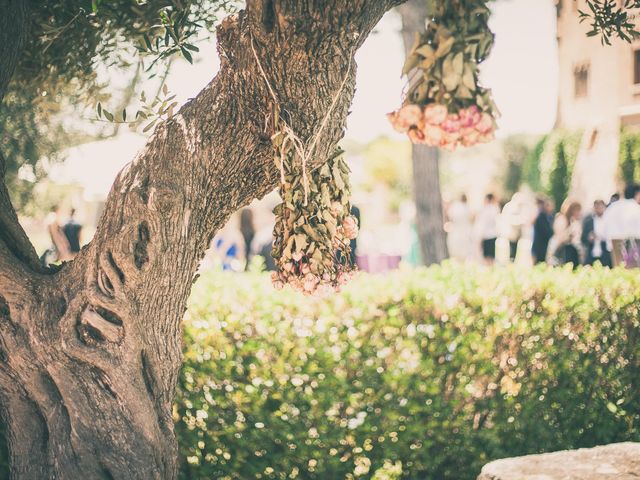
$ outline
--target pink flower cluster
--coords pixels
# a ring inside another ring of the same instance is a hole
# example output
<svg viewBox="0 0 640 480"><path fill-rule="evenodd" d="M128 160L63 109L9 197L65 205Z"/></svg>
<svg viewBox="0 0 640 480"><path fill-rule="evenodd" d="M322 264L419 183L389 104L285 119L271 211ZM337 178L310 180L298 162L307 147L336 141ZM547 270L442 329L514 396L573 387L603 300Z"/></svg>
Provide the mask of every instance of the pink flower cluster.
<svg viewBox="0 0 640 480"><path fill-rule="evenodd" d="M357 219L350 215L343 220L342 227L342 233L346 239L351 240L355 239L358 235L359 228L358 227Z"/></svg>
<svg viewBox="0 0 640 480"><path fill-rule="evenodd" d="M279 271L271 273L271 278L274 289L281 290L286 285L290 285L293 289L307 295L324 295L334 291L339 291L340 287L349 281L354 273L350 264L345 265L335 262L333 252L322 262L318 262L312 265L314 257L303 251L294 251L290 258L279 265ZM358 224L355 217L347 215L343 220L334 238L334 245L338 250L349 246L348 241L356 238L358 234ZM330 208L337 212L345 208L335 201Z"/></svg>
<svg viewBox="0 0 640 480"><path fill-rule="evenodd" d="M320 276L311 273L308 262L293 262L286 264L288 271L271 272L271 280L274 287L277 291L283 289L285 285L289 285L295 290L306 295L314 295L323 296L332 292L339 291L341 286L347 283L353 276L355 272L345 270L333 275L325 273Z"/></svg>
<svg viewBox="0 0 640 480"><path fill-rule="evenodd" d="M458 113L449 113L446 106L432 103L422 108L418 105L412 104L405 105L397 111L387 114L388 118L395 130L401 133L407 133L412 143L420 143L435 147L439 147L449 150L453 150L460 145L467 147L480 143L485 143L494 139L494 122L492 116L485 112L481 112L476 105L461 109Z"/></svg>

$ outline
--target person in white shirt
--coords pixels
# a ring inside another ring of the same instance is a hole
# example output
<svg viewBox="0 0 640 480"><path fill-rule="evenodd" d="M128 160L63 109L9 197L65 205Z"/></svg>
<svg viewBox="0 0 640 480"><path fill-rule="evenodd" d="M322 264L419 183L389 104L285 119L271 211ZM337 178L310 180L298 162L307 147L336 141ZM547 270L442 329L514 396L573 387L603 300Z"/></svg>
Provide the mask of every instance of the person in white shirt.
<svg viewBox="0 0 640 480"><path fill-rule="evenodd" d="M467 197L463 194L460 199L453 201L447 210L448 223L447 240L450 258L465 261L474 257L474 251L472 239L473 233L473 216L468 204Z"/></svg>
<svg viewBox="0 0 640 480"><path fill-rule="evenodd" d="M477 215L475 227L482 244L482 251L483 257L487 263L491 264L495 261L496 251L496 242L498 234L498 220L500 213L500 209L493 194L490 193L485 196L485 204Z"/></svg>
<svg viewBox="0 0 640 480"><path fill-rule="evenodd" d="M629 240L636 240L640 239L640 185L634 184L626 186L624 193L624 199L612 203L606 211L603 217L603 235L607 242L608 249L612 252L613 262L614 266L620 264L622 259L620 249L623 243Z"/></svg>

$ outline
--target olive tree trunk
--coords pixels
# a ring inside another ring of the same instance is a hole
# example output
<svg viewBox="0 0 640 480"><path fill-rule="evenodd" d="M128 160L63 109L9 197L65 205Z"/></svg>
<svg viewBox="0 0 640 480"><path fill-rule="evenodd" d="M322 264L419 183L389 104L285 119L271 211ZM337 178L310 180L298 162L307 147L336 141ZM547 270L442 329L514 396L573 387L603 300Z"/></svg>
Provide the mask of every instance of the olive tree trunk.
<svg viewBox="0 0 640 480"><path fill-rule="evenodd" d="M304 141L317 131L335 95L340 96L320 137L314 163L323 162L341 137L354 89L354 53L386 10L401 0L248 0L246 10L226 19L217 30L221 69L208 86L173 117L157 127L145 147L116 178L93 241L73 260L55 272L39 268L36 254L17 221L4 182L0 182L0 398L7 435L13 479L172 479L177 475L176 446L171 411L181 360L181 321L199 261L214 234L237 209L273 190L279 178L273 161L270 138L274 131L272 98L258 66L258 59L280 104L280 114ZM28 13L21 0L0 0L0 93L6 86L5 75L15 64ZM338 92L346 75L346 88Z"/></svg>
<svg viewBox="0 0 640 480"><path fill-rule="evenodd" d="M448 257L448 251L444 226L444 218L440 183L439 160L439 152L438 148L415 144L412 147L413 187L416 210L416 224L422 263L428 265L439 263ZM402 34L406 53L414 43L415 33L425 31L425 23L428 17L426 0L410 0L398 8L402 19Z"/></svg>

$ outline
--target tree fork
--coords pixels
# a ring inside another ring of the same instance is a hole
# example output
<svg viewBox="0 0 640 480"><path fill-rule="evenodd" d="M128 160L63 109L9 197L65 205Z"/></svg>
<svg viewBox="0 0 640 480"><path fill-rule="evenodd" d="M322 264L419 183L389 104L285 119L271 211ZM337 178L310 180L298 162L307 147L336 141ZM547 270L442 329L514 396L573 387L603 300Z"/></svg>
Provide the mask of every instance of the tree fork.
<svg viewBox="0 0 640 480"><path fill-rule="evenodd" d="M145 147L117 177L93 241L57 272L43 271L33 264L33 248L25 242L13 210L1 219L15 234L0 238L0 389L14 479L79 478L130 479L172 479L177 475L176 448L171 411L181 360L181 321L197 267L211 238L235 210L273 190L278 180L270 145L272 101L251 48L252 44L268 79L279 100L282 115L300 138L309 139L317 131L353 60L354 53L387 9L401 2L397 0L310 1L284 0L248 0L246 10L226 19L217 30L221 70L207 87L168 121L158 126ZM314 163L324 162L341 136L354 88L353 69L318 143Z"/></svg>

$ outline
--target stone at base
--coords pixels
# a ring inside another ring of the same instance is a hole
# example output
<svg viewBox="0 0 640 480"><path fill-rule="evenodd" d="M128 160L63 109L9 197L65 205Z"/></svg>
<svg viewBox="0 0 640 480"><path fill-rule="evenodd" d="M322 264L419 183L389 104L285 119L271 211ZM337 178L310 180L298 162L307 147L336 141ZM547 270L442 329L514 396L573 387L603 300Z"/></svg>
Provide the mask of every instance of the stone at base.
<svg viewBox="0 0 640 480"><path fill-rule="evenodd" d="M625 442L585 449L561 451L550 453L503 459L494 461L484 466L477 480L630 480L640 480L640 443Z"/></svg>

